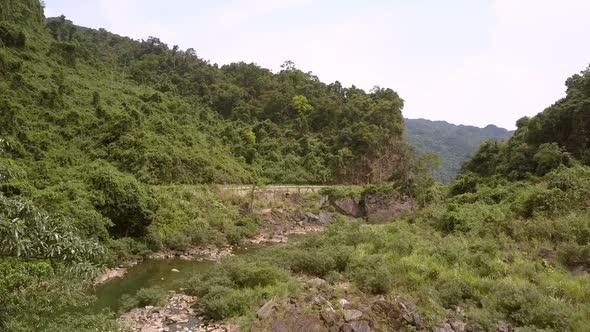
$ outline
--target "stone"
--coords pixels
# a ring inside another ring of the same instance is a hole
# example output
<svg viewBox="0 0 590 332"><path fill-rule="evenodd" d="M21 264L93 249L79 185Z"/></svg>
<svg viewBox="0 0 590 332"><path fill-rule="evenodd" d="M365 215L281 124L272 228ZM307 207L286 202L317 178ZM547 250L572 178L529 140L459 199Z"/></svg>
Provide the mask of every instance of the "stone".
<svg viewBox="0 0 590 332"><path fill-rule="evenodd" d="M338 199L331 201L332 205L336 208L337 211L345 215L357 218L364 216L364 213L360 205L357 201L352 198L347 197L345 198Z"/></svg>
<svg viewBox="0 0 590 332"><path fill-rule="evenodd" d="M496 331L499 332L513 332L514 330L512 326L508 323L507 322L499 321L496 326Z"/></svg>
<svg viewBox="0 0 590 332"><path fill-rule="evenodd" d="M354 309L344 309L343 312L344 317L345 321L349 322L352 321L357 320L361 318L363 314L361 311Z"/></svg>
<svg viewBox="0 0 590 332"><path fill-rule="evenodd" d="M322 311L320 315L323 321L329 326L333 326L337 322L338 318L334 310L332 309L329 309Z"/></svg>
<svg viewBox="0 0 590 332"><path fill-rule="evenodd" d="M273 300L271 300L267 302L262 306L258 309L257 313L256 313L258 318L263 319L267 319L272 313L275 306L275 304Z"/></svg>
<svg viewBox="0 0 590 332"><path fill-rule="evenodd" d="M114 278L119 278L125 276L127 272L127 269L123 267L117 267L119 268L112 269L107 271L95 279L94 284L95 286L98 285L102 284Z"/></svg>
<svg viewBox="0 0 590 332"><path fill-rule="evenodd" d="M342 308L345 308L349 306L350 304L351 303L347 300L343 298L341 300L340 298L338 302Z"/></svg>
<svg viewBox="0 0 590 332"><path fill-rule="evenodd" d="M319 288L325 284L326 284L326 281L324 279L315 277L317 278L314 278L307 281L307 284L315 288Z"/></svg>
<svg viewBox="0 0 590 332"><path fill-rule="evenodd" d="M454 332L464 332L466 324L462 321L458 320L449 320L449 323Z"/></svg>
<svg viewBox="0 0 590 332"><path fill-rule="evenodd" d="M432 332L465 332L465 323L459 320L444 320L439 326L432 329Z"/></svg>
<svg viewBox="0 0 590 332"><path fill-rule="evenodd" d="M373 223L392 220L401 217L404 213L415 210L418 207L414 199L397 194L399 193L369 193L364 196L363 206L366 213L367 221Z"/></svg>
<svg viewBox="0 0 590 332"><path fill-rule="evenodd" d="M292 313L285 318L278 319L272 322L270 329L264 329L264 331L283 332L322 332L326 330L326 329L323 323L317 316L313 315L304 315Z"/></svg>
<svg viewBox="0 0 590 332"><path fill-rule="evenodd" d="M419 329L423 329L424 327L424 322L422 318L419 314L415 313L412 314L413 321L411 324L414 326Z"/></svg>
<svg viewBox="0 0 590 332"><path fill-rule="evenodd" d="M319 215L319 220L320 224L324 225L328 224L332 222L334 218L332 214L330 213L324 212L320 212Z"/></svg>
<svg viewBox="0 0 590 332"><path fill-rule="evenodd" d="M340 329L341 332L371 332L371 329L368 321L362 320L360 321L356 321L347 323L343 325Z"/></svg>
<svg viewBox="0 0 590 332"><path fill-rule="evenodd" d="M327 302L327 300L321 296L314 296L311 301L313 305L320 307L326 302Z"/></svg>

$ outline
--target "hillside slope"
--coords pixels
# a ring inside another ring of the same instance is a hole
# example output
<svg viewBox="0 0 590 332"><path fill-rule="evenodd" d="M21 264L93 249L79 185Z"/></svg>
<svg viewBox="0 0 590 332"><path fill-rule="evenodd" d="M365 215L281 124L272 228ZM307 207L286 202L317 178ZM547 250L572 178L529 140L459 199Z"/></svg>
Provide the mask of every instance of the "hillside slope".
<svg viewBox="0 0 590 332"><path fill-rule="evenodd" d="M458 173L463 163L469 159L471 155L475 152L482 142L489 140L500 141L504 141L511 137L513 132L507 130L493 125L489 125L484 128L462 125L456 125L443 121L434 121L423 119L405 119L405 138L408 143L413 146L419 151L423 153L432 153L437 154L440 158L440 167L434 171L434 175L437 180L446 184L450 183Z"/></svg>
<svg viewBox="0 0 590 332"><path fill-rule="evenodd" d="M256 234L261 222L243 210L240 202L224 202L206 185L220 183L334 183L351 184L415 178L399 172L411 172L411 155L403 140L402 100L394 90L380 87L368 92L336 82L328 84L288 62L276 73L255 64L235 63L220 67L200 58L193 49L181 50L152 37L140 42L102 30L84 29L61 17L46 20L40 0L2 0L0 10L0 330L23 331L81 331L100 323L91 316L75 320L70 309L90 301L84 287L98 266L111 265L155 251L202 245L222 246ZM99 319L108 326L111 319Z"/></svg>

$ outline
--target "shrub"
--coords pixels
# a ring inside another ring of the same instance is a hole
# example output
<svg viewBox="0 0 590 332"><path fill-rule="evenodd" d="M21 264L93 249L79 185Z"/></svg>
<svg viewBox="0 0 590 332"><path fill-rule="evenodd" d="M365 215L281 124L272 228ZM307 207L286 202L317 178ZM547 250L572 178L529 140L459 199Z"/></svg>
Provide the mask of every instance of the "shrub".
<svg viewBox="0 0 590 332"><path fill-rule="evenodd" d="M537 187L533 187L518 194L512 208L520 216L526 218L531 218L536 214L543 213L551 216L559 214L569 203L567 197L564 192L556 188L548 189Z"/></svg>
<svg viewBox="0 0 590 332"><path fill-rule="evenodd" d="M394 273L391 267L391 262L385 257L381 255L370 255L354 261L348 268L346 272L347 277L352 280L361 288L373 294L386 294L391 290L394 282Z"/></svg>
<svg viewBox="0 0 590 332"><path fill-rule="evenodd" d="M211 319L221 319L244 315L254 306L266 299L276 296L284 296L295 291L296 287L290 280L286 271L268 263L255 262L256 257L251 261L245 261L241 256L224 262L221 266L217 266L206 274L190 280L188 284L188 292L199 296L200 302L203 306L205 314Z"/></svg>
<svg viewBox="0 0 590 332"><path fill-rule="evenodd" d="M126 236L143 236L146 231L146 227L151 223L154 211L157 207L157 203L148 187L140 183L133 176L120 172L111 165L105 162L96 162L89 167L87 180L88 184L94 193L93 198L93 204L101 213L112 221L114 225L112 231L114 235L119 237Z"/></svg>
<svg viewBox="0 0 590 332"><path fill-rule="evenodd" d="M552 170L555 169L561 165L568 166L572 165L572 160L571 155L561 148L559 146L557 143L545 143L540 145L536 153L533 157L533 159L537 166L536 171L537 175L541 176L546 174Z"/></svg>
<svg viewBox="0 0 590 332"><path fill-rule="evenodd" d="M284 256L285 261L288 263L291 270L296 273L303 273L320 277L324 276L329 272L336 269L337 266L335 258L327 251L319 251L309 250L294 250L287 252Z"/></svg>
<svg viewBox="0 0 590 332"><path fill-rule="evenodd" d="M12 47L23 48L26 43L26 37L24 33L19 29L6 22L0 22L0 41L7 47Z"/></svg>
<svg viewBox="0 0 590 332"><path fill-rule="evenodd" d="M141 307L150 306L148 305L157 306L161 306L165 305L167 297L167 293L165 290L158 288L142 288L133 296L126 294L121 297L120 304L120 310L124 312L128 311L134 308Z"/></svg>

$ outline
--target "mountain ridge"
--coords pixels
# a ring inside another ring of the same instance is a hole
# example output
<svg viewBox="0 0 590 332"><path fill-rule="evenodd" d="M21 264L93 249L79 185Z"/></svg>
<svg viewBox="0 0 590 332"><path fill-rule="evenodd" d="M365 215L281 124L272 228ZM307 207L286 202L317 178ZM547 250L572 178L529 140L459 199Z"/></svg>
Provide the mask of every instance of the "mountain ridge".
<svg viewBox="0 0 590 332"><path fill-rule="evenodd" d="M408 143L413 146L421 153L435 154L439 155L440 161L440 167L434 171L434 175L437 180L443 183L450 183L456 176L460 170L461 166L477 149L481 143L488 140L501 141L505 140L511 137L513 132L495 125L490 124L482 128L477 126L457 124L453 124L443 120L430 120L422 118L414 119L405 118L405 138Z"/></svg>

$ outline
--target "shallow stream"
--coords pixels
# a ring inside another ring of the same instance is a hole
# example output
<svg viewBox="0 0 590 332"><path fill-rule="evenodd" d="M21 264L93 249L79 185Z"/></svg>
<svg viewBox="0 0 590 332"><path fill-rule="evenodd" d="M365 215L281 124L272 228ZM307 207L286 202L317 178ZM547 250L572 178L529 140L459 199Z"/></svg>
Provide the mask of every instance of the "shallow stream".
<svg viewBox="0 0 590 332"><path fill-rule="evenodd" d="M173 259L146 260L130 268L125 276L118 278L114 278L95 288L93 292L97 299L92 306L93 311L99 311L108 307L116 313L120 306L120 300L125 295L134 296L141 288L159 287L166 290L177 290L182 287L185 282L193 277L206 272L217 263L213 261L205 260L201 261L193 260ZM257 247L239 248L232 252L236 255L242 255L259 250L262 246ZM173 269L178 270L178 272L173 272Z"/></svg>

